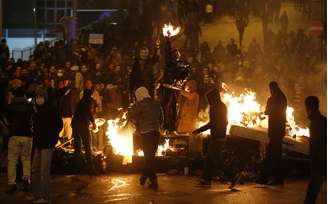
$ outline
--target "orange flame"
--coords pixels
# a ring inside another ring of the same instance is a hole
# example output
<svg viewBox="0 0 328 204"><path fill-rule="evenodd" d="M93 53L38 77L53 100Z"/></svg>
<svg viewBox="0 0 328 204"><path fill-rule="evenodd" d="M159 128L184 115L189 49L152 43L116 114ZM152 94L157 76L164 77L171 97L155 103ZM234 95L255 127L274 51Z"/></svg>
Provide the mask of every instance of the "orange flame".
<svg viewBox="0 0 328 204"><path fill-rule="evenodd" d="M174 26L170 23L168 24L164 24L164 27L162 28L162 32L164 36L172 37L178 34L179 33L181 28L179 26L177 27L172 27Z"/></svg>
<svg viewBox="0 0 328 204"><path fill-rule="evenodd" d="M236 94L232 91L228 91L228 86L224 83L222 83L222 87L223 91L222 96L222 101L227 105L228 113L228 120L229 124L227 130L228 135L229 131L232 124L251 128L258 127L268 128L268 123L267 116L263 114L264 109L265 107L258 103L256 99L256 93L249 90L245 90L245 92L239 95ZM305 136L309 137L309 129L298 126L295 121L293 113L294 109L292 107L288 107L286 111L286 116L288 127L288 134L291 136ZM204 124L208 122L209 118L207 113L207 119L204 115L204 111L199 114L199 127ZM208 131L205 135L210 133Z"/></svg>

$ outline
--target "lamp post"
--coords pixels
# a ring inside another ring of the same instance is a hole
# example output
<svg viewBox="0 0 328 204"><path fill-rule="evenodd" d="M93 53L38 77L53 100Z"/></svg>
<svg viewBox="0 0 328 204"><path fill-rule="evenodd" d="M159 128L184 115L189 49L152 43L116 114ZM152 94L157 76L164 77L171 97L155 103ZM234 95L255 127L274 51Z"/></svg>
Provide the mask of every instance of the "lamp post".
<svg viewBox="0 0 328 204"><path fill-rule="evenodd" d="M33 3L34 4L33 9L33 17L34 33L34 44L36 47L37 43L37 23L36 8L37 4L36 6L36 0L34 0Z"/></svg>

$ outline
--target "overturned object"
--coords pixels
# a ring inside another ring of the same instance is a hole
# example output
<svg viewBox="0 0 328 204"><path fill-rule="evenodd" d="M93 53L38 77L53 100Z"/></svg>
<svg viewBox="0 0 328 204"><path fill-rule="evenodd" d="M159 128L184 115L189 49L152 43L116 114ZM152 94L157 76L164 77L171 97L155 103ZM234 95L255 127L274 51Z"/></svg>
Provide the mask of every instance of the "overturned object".
<svg viewBox="0 0 328 204"><path fill-rule="evenodd" d="M261 128L250 128L234 125L232 125L230 129L230 135L258 141L263 143L267 143L269 139L267 133L267 129ZM298 136L294 138L290 136L285 136L283 140L283 148L290 151L300 153L305 155L309 155L309 142L308 137L300 137Z"/></svg>

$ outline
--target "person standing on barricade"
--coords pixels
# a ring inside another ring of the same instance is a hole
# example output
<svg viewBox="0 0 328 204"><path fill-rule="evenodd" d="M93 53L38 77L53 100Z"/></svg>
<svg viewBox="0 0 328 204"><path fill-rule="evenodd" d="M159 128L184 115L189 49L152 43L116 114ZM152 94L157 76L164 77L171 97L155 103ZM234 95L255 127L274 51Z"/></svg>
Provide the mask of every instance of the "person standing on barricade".
<svg viewBox="0 0 328 204"><path fill-rule="evenodd" d="M95 103L91 96L92 95L92 91L88 89L85 89L83 93L83 97L82 98L77 105L71 125L72 125L74 142L75 155L78 156L81 154L81 140L82 138L83 145L85 150L87 163L92 169L90 170L93 170L92 165L92 155L90 143L90 133L89 128L90 122L92 125L92 129L96 129L95 119L94 119L93 115L94 111Z"/></svg>

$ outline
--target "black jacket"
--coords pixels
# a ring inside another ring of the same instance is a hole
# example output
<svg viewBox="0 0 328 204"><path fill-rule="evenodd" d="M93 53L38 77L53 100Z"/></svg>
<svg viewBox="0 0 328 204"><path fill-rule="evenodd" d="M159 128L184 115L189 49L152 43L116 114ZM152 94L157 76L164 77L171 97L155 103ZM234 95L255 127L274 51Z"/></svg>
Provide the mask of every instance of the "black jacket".
<svg viewBox="0 0 328 204"><path fill-rule="evenodd" d="M178 57L174 56L174 51L172 50L172 46L170 41L168 39L165 44L165 64L166 62L164 73L164 83L171 84L172 84L177 81L182 82L186 81L190 76L191 74L191 69L189 64L181 58L176 58Z"/></svg>
<svg viewBox="0 0 328 204"><path fill-rule="evenodd" d="M31 117L34 111L32 105L28 104L28 103L24 97L20 97L22 98L17 98L13 99L13 102L8 106L7 113L7 119L9 123L9 126L10 136L21 136L32 137L31 132Z"/></svg>
<svg viewBox="0 0 328 204"><path fill-rule="evenodd" d="M93 111L94 113L95 104L96 104L94 100L90 97L92 96L84 96L79 102L77 105L74 116L73 115L72 123L73 125L78 123L79 124L87 125L91 122L92 123L94 122Z"/></svg>
<svg viewBox="0 0 328 204"><path fill-rule="evenodd" d="M137 59L134 64L132 70L131 75L129 81L130 87L130 91L133 92L138 88L142 86L144 86L148 89L150 93L152 93L154 89L153 85L154 81L154 73L153 69L154 63L153 61L149 59L145 61L145 64L143 69L141 69L140 62L141 61Z"/></svg>
<svg viewBox="0 0 328 204"><path fill-rule="evenodd" d="M61 115L61 117L65 118L66 117L72 117L72 116L74 112L74 101L73 97L74 97L72 88L67 87L65 87L61 89L60 88L59 93L60 96L59 101L58 108Z"/></svg>
<svg viewBox="0 0 328 204"><path fill-rule="evenodd" d="M286 118L287 100L285 95L280 91L278 93L268 99L266 108L265 112L269 117L268 132L269 138L273 139L273 138L277 139L281 139L285 136Z"/></svg>
<svg viewBox="0 0 328 204"><path fill-rule="evenodd" d="M145 86L148 90L149 92L152 96L154 89L154 79L155 81L154 74L154 66L159 60L158 54L158 50L157 46L154 50L154 53L149 56L149 58L144 61L144 67L142 70L140 65L142 60L137 58L134 63L132 69L132 70L129 81L129 88L130 92L134 92L138 87Z"/></svg>
<svg viewBox="0 0 328 204"><path fill-rule="evenodd" d="M322 169L326 168L327 160L327 118L319 113L313 114L309 117L309 118L311 122L310 127L310 154L312 162L313 167L316 168Z"/></svg>
<svg viewBox="0 0 328 204"><path fill-rule="evenodd" d="M58 140L59 134L63 126L63 123L60 115L57 109L49 104L49 103L46 104L42 106L38 107L37 106L37 111L33 114L32 119L33 140L33 144L37 147L41 149L52 148L55 146Z"/></svg>
<svg viewBox="0 0 328 204"><path fill-rule="evenodd" d="M10 55L8 46L4 46L6 47L0 45L0 66L4 66Z"/></svg>
<svg viewBox="0 0 328 204"><path fill-rule="evenodd" d="M210 114L209 112L210 119L209 123L203 126L196 130L196 133L200 133L209 129L210 129L211 133L211 139L224 139L226 136L227 127L228 123L227 108L225 104L220 101L217 102L217 103L210 106Z"/></svg>

